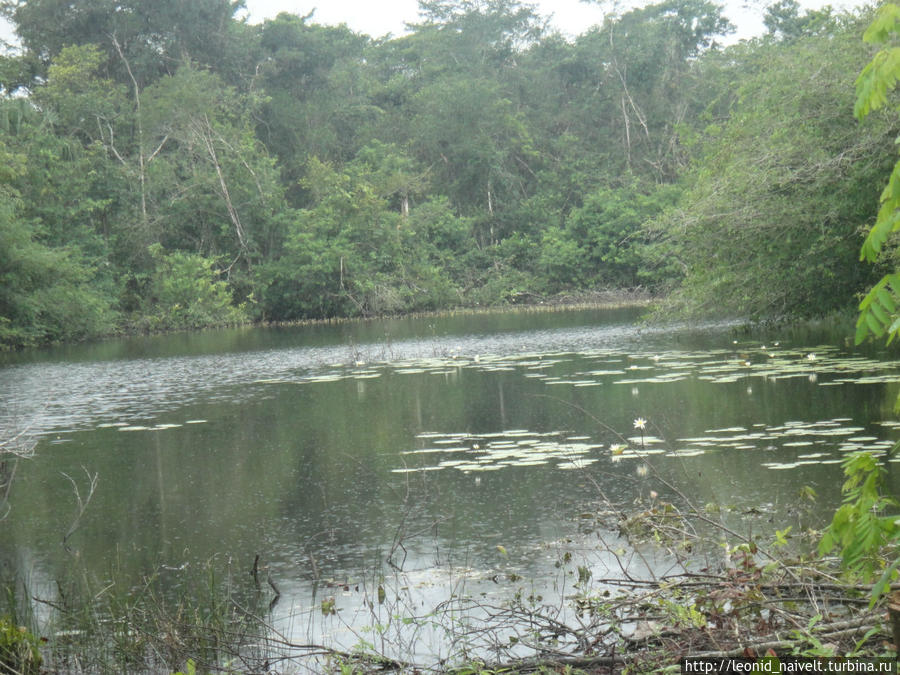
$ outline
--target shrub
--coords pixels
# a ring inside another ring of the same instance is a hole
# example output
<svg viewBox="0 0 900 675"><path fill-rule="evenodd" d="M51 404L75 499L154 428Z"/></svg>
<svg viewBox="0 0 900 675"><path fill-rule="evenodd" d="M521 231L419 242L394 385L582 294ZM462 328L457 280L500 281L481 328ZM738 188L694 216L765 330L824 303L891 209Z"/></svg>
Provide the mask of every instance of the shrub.
<svg viewBox="0 0 900 675"><path fill-rule="evenodd" d="M0 673L14 673L24 675L38 675L42 662L42 658L37 646L38 640L23 627L17 626L5 617L0 619Z"/></svg>

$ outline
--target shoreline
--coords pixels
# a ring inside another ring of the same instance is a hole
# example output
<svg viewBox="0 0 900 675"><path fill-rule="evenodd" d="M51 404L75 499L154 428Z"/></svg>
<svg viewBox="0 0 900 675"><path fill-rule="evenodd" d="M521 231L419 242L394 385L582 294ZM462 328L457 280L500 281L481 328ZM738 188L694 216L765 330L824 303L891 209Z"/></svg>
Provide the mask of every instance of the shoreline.
<svg viewBox="0 0 900 675"><path fill-rule="evenodd" d="M492 305L462 305L441 309L409 312L378 314L367 316L349 316L279 321L258 321L240 325L266 327L285 327L311 325L322 325L395 319L443 317L473 315L484 315L508 312L536 313L569 311L618 309L629 307L648 307L661 298L643 290L615 290L580 293L565 293L543 299Z"/></svg>
<svg viewBox="0 0 900 675"><path fill-rule="evenodd" d="M105 342L121 339L186 334L200 334L207 332L243 328L294 327L344 324L348 323L396 319L414 319L489 314L509 312L535 313L592 310L607 310L631 307L648 307L662 298L639 288L563 293L545 297L529 294L521 294L513 301L505 304L479 305L460 305L434 310L379 314L364 316L342 316L276 321L260 320L200 327L168 330L130 330L126 327L115 333L99 335L76 341L60 341L8 348L0 347L0 354L24 354L46 349Z"/></svg>

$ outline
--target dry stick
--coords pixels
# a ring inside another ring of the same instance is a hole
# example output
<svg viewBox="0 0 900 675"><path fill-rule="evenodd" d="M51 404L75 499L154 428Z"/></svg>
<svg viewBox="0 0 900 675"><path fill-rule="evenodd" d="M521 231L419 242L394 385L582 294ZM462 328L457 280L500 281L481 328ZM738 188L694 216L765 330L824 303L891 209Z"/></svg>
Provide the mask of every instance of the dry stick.
<svg viewBox="0 0 900 675"><path fill-rule="evenodd" d="M13 457L12 467L3 478L5 482L0 486L4 493L0 496L0 505L6 508L0 516L0 521L4 520L9 514L12 508L9 502L9 497L18 466L17 460L33 457L35 442L26 442L21 448L18 441L31 429L27 426L11 437L0 441L0 457L4 457L0 462L0 476L8 471L4 468L7 466L5 456Z"/></svg>
<svg viewBox="0 0 900 675"><path fill-rule="evenodd" d="M855 591L862 593L870 593L871 585L842 583L834 577L819 569L802 567L800 571L810 574L817 574L833 581L826 583L811 581L801 581L797 583L790 583L786 581L759 584L760 588L773 590L784 589L792 590L798 587L805 588L810 586L820 590L840 592ZM675 575L668 575L663 577L663 581L685 579L685 581L678 581L679 585L692 586L704 586L707 582L702 580L712 580L723 581L727 579L723 575L706 572L685 572ZM900 590L900 582L895 582L890 585L890 590ZM616 580L609 580L609 583L616 583Z"/></svg>
<svg viewBox="0 0 900 675"><path fill-rule="evenodd" d="M266 580L269 585L275 593L275 597L270 605L270 608L279 599L281 594L279 590L272 579L270 571L267 568Z"/></svg>
<svg viewBox="0 0 900 675"><path fill-rule="evenodd" d="M869 629L872 622L877 620L879 613L869 613L850 620L820 625L815 635L824 638L835 638L858 632L863 629ZM725 578L712 575L685 575L686 577L701 576L708 577L707 581L677 581L672 586L683 587L705 587L716 581L725 582ZM802 630L807 621L801 621L799 616L792 615L777 607L770 608L784 615L787 620ZM764 584L759 588L768 590L791 589L796 585L783 583L784 584ZM650 583L630 583L623 580L609 580L608 583L636 587L649 587ZM655 591L651 591L639 598L628 604L639 603L653 595ZM832 590L842 591L847 588L833 583ZM740 655L744 652L738 650L729 655ZM765 642L765 649L774 643ZM801 588L807 589L807 584L800 584ZM783 602L785 598L780 598L777 602ZM859 590L867 590L862 586ZM791 642L783 640L779 642Z"/></svg>
<svg viewBox="0 0 900 675"><path fill-rule="evenodd" d="M900 651L900 591L894 591L889 595L888 602L888 616L895 648L896 650Z"/></svg>
<svg viewBox="0 0 900 675"><path fill-rule="evenodd" d="M791 649L796 645L796 639L776 639L768 642L750 644L745 647L731 650L702 652L691 654L691 658L726 658L744 656L748 649L757 653L761 652ZM843 630L825 633L818 633L817 637L824 639L837 639L850 636L875 627L871 625L862 625Z"/></svg>
<svg viewBox="0 0 900 675"><path fill-rule="evenodd" d="M72 483L77 505L77 512L76 516L62 540L62 544L66 551L70 553L72 552L67 542L71 535L77 530L81 519L95 491L98 478L98 473L91 475L85 467L82 467L86 474L89 480L89 490L86 499L82 500L78 485L74 479L64 472L60 473Z"/></svg>
<svg viewBox="0 0 900 675"><path fill-rule="evenodd" d="M194 128L204 143L218 178L222 195L225 202L226 208L235 230L240 247L240 251L246 253L247 247L243 226L238 213L232 201L221 165L218 158L213 141L211 124L207 115L204 115L205 128L198 123L194 123Z"/></svg>
<svg viewBox="0 0 900 675"><path fill-rule="evenodd" d="M267 639L268 643L291 649L305 651L305 654L299 654L283 659L306 658L314 656L336 656L344 659L367 660L377 664L384 669L402 670L412 668L413 664L404 662L381 655L374 656L366 659L359 655L331 648L324 645L312 643L295 643L287 637L272 624L266 621L261 617L235 602L235 606L241 611L256 621L275 637Z"/></svg>
<svg viewBox="0 0 900 675"><path fill-rule="evenodd" d="M254 561L251 571L251 576L253 577L257 590L261 589L258 576L258 566L260 558L260 554L256 553Z"/></svg>
<svg viewBox="0 0 900 675"><path fill-rule="evenodd" d="M0 521L4 520L8 516L11 511L12 507L9 502L9 497L17 469L17 461L13 461L12 465L12 469L8 472L8 476L5 477L6 483L0 486L5 491L0 498L0 505L5 507L4 513L0 514ZM0 464L0 471L5 471L6 460L3 460Z"/></svg>
<svg viewBox="0 0 900 675"><path fill-rule="evenodd" d="M14 448L6 449L6 445L12 445L17 444L18 440L24 436L29 431L30 427L26 427L11 437L4 440L0 441L0 449L7 453L10 453L21 457L28 456L30 449L24 451L20 451Z"/></svg>
<svg viewBox="0 0 900 675"><path fill-rule="evenodd" d="M149 161L144 158L144 134L142 122L142 116L139 85L131 69L130 64L116 36L113 33L110 37L115 48L126 69L133 86L135 106L135 119L137 128L138 142L139 178L141 193L141 208L142 224L146 224L148 218L147 201L146 170L146 166Z"/></svg>
<svg viewBox="0 0 900 675"><path fill-rule="evenodd" d="M550 659L544 658L525 659L508 663L493 666L494 672L519 672L536 671L549 668L567 667L584 669L598 667L610 667L624 665L630 660L625 657L613 654L604 656L586 657L563 657Z"/></svg>

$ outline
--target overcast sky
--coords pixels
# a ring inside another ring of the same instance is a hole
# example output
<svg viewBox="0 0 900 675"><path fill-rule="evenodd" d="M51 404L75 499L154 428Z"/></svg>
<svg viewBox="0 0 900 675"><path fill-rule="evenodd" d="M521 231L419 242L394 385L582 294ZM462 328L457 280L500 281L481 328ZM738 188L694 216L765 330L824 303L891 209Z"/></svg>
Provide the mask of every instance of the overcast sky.
<svg viewBox="0 0 900 675"><path fill-rule="evenodd" d="M416 22L418 18L418 0L246 0L248 21L255 24L284 12L305 15L314 9L313 22L321 24L346 24L355 31L378 37L388 34L402 35L405 22ZM602 22L604 12L599 3L576 0L535 0L538 13L546 17L552 16L552 25L568 36L576 36L592 26ZM752 37L762 32L762 18L765 6L775 0L728 0L724 3L726 15L738 28L734 39ZM617 0L621 8L644 5L654 0ZM11 28L0 19L0 39L12 40ZM837 8L852 6L862 0L833 0L830 4ZM819 7L826 4L826 0L799 0L802 7ZM608 0L604 5L609 7L613 2Z"/></svg>
<svg viewBox="0 0 900 675"><path fill-rule="evenodd" d="M322 24L336 24L345 23L353 30L378 38L386 34L401 35L405 22L416 22L418 18L418 0L246 0L250 23L255 23L274 16L283 11L303 15L314 9L313 21ZM552 25L569 36L575 36L603 20L604 11L599 3L576 0L533 0L542 16L552 16ZM724 3L726 16L737 26L737 38L751 37L763 31L762 18L765 6L775 0L728 0ZM824 0L799 0L802 7L819 7L828 3ZM625 0L618 3L623 8L648 4L648 0ZM852 6L855 0L832 0L831 5L837 8ZM610 6L613 2L604 2L604 6Z"/></svg>
<svg viewBox="0 0 900 675"><path fill-rule="evenodd" d="M416 22L418 18L418 0L246 0L251 22L275 16L281 11L304 15L315 8L313 19L316 23L331 24L345 23L354 30L378 37L390 33L397 36L403 32L404 22ZM565 32L575 35L592 25L602 22L603 12L599 5L583 3L578 0L542 0L536 3L542 16L556 15L555 25Z"/></svg>

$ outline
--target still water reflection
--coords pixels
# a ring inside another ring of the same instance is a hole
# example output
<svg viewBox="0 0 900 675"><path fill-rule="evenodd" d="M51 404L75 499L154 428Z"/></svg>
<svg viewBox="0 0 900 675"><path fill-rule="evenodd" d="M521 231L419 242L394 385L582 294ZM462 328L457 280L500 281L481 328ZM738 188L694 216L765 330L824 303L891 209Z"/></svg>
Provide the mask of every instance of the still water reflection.
<svg viewBox="0 0 900 675"><path fill-rule="evenodd" d="M61 545L75 511L71 477L86 490L87 475L98 475L97 491L69 544L92 574L138 578L155 570L177 571L216 558L247 570L258 553L283 595L276 610L290 629L323 634L339 643L356 641L352 630L297 622L298 610L315 604L314 579L334 581L343 625L360 608L358 585L376 586L382 574L403 574L402 584L421 591L420 604L437 603L452 589L495 594L511 590L495 580L515 573L533 587L560 593L558 563L565 551L591 563L598 577L617 572L579 527L581 514L600 508L601 497L625 508L667 490L653 479L656 472L698 504L717 504L736 514L750 511L776 523L795 517L799 488L809 484L820 496L814 513L803 512L808 524L820 524L838 498L841 458L856 448L884 452L900 434L892 411L900 365L886 355L850 351L841 335L818 332L750 336L727 325L653 327L636 323L636 310L487 315L229 331L137 339L10 356L0 368L0 401L5 437L22 428L38 441L34 458L19 465L7 519L0 524L0 558L48 592L71 559ZM604 532L605 543L618 542L616 532ZM649 421L644 431L634 427L639 416Z"/></svg>

